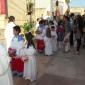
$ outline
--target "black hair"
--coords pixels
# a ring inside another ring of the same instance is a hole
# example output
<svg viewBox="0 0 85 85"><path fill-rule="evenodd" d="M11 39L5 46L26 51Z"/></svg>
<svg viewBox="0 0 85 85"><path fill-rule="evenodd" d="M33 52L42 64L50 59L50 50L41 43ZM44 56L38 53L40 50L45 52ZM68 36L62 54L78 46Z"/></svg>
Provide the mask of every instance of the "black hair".
<svg viewBox="0 0 85 85"><path fill-rule="evenodd" d="M51 38L51 32L50 28L47 28L46 31L46 37Z"/></svg>
<svg viewBox="0 0 85 85"><path fill-rule="evenodd" d="M13 27L13 31L14 30L20 33L21 31L20 26L17 25Z"/></svg>
<svg viewBox="0 0 85 85"><path fill-rule="evenodd" d="M52 24L51 29L55 29L55 26L53 25Z"/></svg>
<svg viewBox="0 0 85 85"><path fill-rule="evenodd" d="M16 19L15 18L14 16L10 16L8 22L12 22Z"/></svg>
<svg viewBox="0 0 85 85"><path fill-rule="evenodd" d="M33 41L33 37L34 37L31 32L29 32L25 34L25 37L27 41L27 48L29 48L29 46L33 46L35 48L34 42Z"/></svg>

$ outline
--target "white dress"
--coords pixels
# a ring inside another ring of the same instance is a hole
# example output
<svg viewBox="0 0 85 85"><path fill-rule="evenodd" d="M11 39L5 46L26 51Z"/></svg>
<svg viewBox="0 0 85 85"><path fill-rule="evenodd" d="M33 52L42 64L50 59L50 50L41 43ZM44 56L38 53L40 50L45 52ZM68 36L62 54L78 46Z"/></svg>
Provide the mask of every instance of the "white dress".
<svg viewBox="0 0 85 85"><path fill-rule="evenodd" d="M22 36L19 35L15 37L14 36L11 42L11 46L10 47L16 50L16 54L19 55L19 52L24 45L24 40Z"/></svg>
<svg viewBox="0 0 85 85"><path fill-rule="evenodd" d="M12 77L9 65L10 61L10 57L8 57L8 55L6 51L6 50L3 45L0 44L0 85L13 85Z"/></svg>
<svg viewBox="0 0 85 85"><path fill-rule="evenodd" d="M51 38L47 38L45 35L44 39L45 47L45 55L49 55L48 56L53 54L52 51L52 49Z"/></svg>
<svg viewBox="0 0 85 85"><path fill-rule="evenodd" d="M27 49L26 47L22 49L22 52L21 50L20 55L24 56L22 55L24 55L28 57L28 61L25 61L24 64L24 71L23 76L25 79L29 79L31 81L35 81L37 76L37 72L36 59L34 55L36 52L34 48L32 47L34 46L31 46Z"/></svg>
<svg viewBox="0 0 85 85"><path fill-rule="evenodd" d="M13 27L16 25L12 22L11 22L7 24L4 35L6 40L7 49L10 47L11 43L11 41L14 35L13 34Z"/></svg>
<svg viewBox="0 0 85 85"><path fill-rule="evenodd" d="M52 39L51 37L52 43L52 48L53 52L56 52L57 50L57 35L56 31L51 31L51 33Z"/></svg>

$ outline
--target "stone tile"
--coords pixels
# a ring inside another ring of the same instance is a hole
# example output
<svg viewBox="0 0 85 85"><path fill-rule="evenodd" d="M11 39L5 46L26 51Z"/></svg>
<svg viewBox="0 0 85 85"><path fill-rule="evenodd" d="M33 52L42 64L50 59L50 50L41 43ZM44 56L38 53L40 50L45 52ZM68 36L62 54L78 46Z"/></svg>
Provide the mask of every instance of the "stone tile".
<svg viewBox="0 0 85 85"><path fill-rule="evenodd" d="M52 75L48 74L44 74L37 82L36 85L85 85L85 81L83 80L76 79L70 78L59 76Z"/></svg>

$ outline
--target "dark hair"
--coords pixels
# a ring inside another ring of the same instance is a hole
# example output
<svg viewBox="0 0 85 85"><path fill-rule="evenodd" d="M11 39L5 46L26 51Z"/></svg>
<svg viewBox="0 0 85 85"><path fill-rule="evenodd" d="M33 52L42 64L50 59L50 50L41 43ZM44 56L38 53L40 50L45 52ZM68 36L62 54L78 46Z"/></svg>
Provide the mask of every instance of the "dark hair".
<svg viewBox="0 0 85 85"><path fill-rule="evenodd" d="M47 28L46 31L46 37L51 38L51 32L50 28Z"/></svg>
<svg viewBox="0 0 85 85"><path fill-rule="evenodd" d="M55 29L55 26L53 25L52 24L51 29Z"/></svg>
<svg viewBox="0 0 85 85"><path fill-rule="evenodd" d="M64 25L64 24L63 20L59 20L58 22L58 26L63 25Z"/></svg>
<svg viewBox="0 0 85 85"><path fill-rule="evenodd" d="M41 19L37 18L37 22L38 21Z"/></svg>
<svg viewBox="0 0 85 85"><path fill-rule="evenodd" d="M13 29L14 30L20 33L21 31L20 26L16 25L18 26L14 26Z"/></svg>
<svg viewBox="0 0 85 85"><path fill-rule="evenodd" d="M49 21L50 26L51 25L54 25L54 22L53 21Z"/></svg>
<svg viewBox="0 0 85 85"><path fill-rule="evenodd" d="M15 19L15 17L14 16L10 16L9 19L8 23L9 22L13 22Z"/></svg>
<svg viewBox="0 0 85 85"><path fill-rule="evenodd" d="M35 48L34 42L33 41L33 37L34 37L31 32L28 33L27 34L26 32L25 37L27 41L27 48L29 48L29 46L33 46Z"/></svg>

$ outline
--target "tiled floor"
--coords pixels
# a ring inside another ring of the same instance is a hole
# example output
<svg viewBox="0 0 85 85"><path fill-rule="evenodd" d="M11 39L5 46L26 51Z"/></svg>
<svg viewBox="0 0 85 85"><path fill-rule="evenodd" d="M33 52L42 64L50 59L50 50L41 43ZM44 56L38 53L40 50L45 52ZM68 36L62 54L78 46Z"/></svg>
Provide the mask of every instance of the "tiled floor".
<svg viewBox="0 0 85 85"><path fill-rule="evenodd" d="M33 85L85 85L85 49L81 50L81 51L80 55L76 55L74 49L72 49L71 52L67 53L59 52L53 56L43 56L42 54L38 54L36 57L37 59L38 73L38 77L37 82L33 83L30 84ZM29 82L24 80L25 79L15 78L14 77L14 81L15 85L29 85Z"/></svg>

